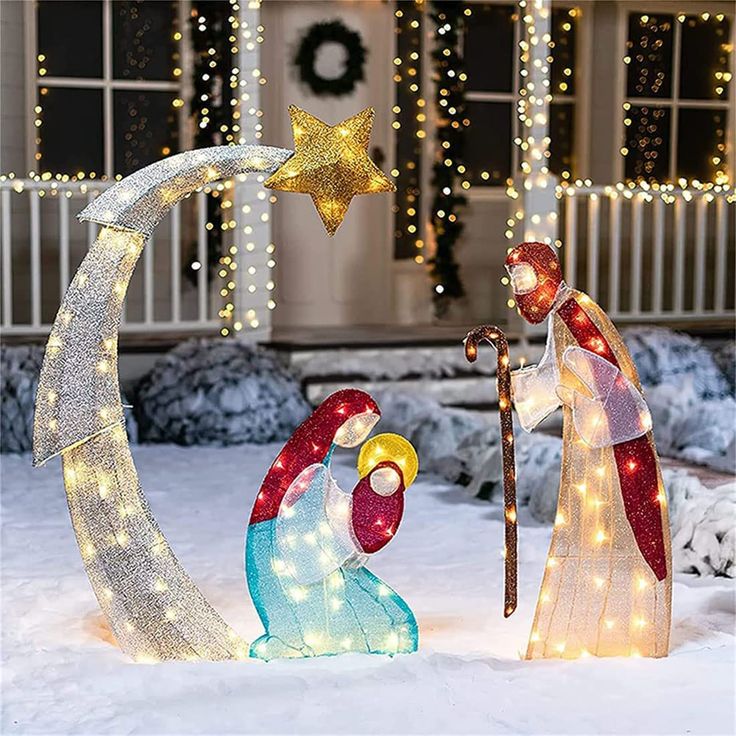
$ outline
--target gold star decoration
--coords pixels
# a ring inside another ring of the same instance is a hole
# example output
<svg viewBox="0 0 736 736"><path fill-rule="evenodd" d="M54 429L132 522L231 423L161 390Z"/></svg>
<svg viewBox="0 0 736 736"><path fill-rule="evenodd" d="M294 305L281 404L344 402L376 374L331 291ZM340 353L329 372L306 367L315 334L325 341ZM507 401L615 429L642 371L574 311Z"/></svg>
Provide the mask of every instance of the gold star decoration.
<svg viewBox="0 0 736 736"><path fill-rule="evenodd" d="M303 110L292 105L289 109L294 138L295 152L265 183L266 187L278 190L310 194L317 210L329 235L334 235L344 218L353 197L360 194L396 191L394 184L374 163L368 156L368 147L374 114L373 108L368 108L334 126L330 126Z"/></svg>

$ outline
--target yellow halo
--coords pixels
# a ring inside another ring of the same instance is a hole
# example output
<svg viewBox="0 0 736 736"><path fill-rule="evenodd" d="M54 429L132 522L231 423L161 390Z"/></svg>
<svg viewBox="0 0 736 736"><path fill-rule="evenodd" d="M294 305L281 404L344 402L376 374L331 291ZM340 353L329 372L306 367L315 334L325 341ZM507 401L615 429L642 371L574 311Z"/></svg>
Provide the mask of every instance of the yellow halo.
<svg viewBox="0 0 736 736"><path fill-rule="evenodd" d="M390 460L398 464L402 471L405 487L408 488L416 478L419 466L417 454L411 443L401 435L390 433L384 433L375 436L363 444L358 457L357 466L359 477L364 478L379 462Z"/></svg>

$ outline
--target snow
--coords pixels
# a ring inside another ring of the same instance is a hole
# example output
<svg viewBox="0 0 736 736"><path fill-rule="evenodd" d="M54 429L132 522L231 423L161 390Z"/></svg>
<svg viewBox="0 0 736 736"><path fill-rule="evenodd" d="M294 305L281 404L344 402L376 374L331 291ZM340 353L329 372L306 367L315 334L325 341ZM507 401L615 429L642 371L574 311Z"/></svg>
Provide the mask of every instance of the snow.
<svg viewBox="0 0 736 736"><path fill-rule="evenodd" d="M422 475L408 493L405 520L394 541L377 556L371 568L413 605L421 628L420 652L394 658L359 655L297 661L133 665L112 645L82 567L69 521L58 463L32 471L28 455L2 458L2 729L3 734L406 733L647 733L717 734L734 732L734 583L730 579L676 574L672 652L663 660L625 659L521 662L518 657L528 634L551 529L532 520L527 509L521 510L520 609L509 621L502 618L502 525L499 505L473 499L438 477ZM141 479L155 512L176 552L215 606L247 639L262 633L245 588L242 564L245 523L261 478L280 446L180 447L162 445L133 448ZM341 450L334 467L344 487L353 484L354 456Z"/></svg>
<svg viewBox="0 0 736 736"><path fill-rule="evenodd" d="M736 577L736 478L713 488L706 488L694 477L683 470L668 469L663 472L668 494L672 534L673 570L694 573L701 575L724 575L732 578Z"/></svg>

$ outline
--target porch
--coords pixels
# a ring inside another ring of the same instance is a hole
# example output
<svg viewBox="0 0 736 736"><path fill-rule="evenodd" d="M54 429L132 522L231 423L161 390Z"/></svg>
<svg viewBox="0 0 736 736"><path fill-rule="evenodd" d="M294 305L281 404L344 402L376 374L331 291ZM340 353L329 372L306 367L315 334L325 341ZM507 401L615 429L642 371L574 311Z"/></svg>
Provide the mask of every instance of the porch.
<svg viewBox="0 0 736 736"><path fill-rule="evenodd" d="M736 212L730 191L622 186L594 186L581 182L557 188L551 220L558 222L566 281L590 294L619 324L660 324L702 335L731 334L735 313ZM174 208L145 247L141 266L132 279L121 326L122 350L159 350L189 336L218 334L223 325L243 337L282 348L438 345L457 344L472 320L434 321L429 316L412 324L388 324L298 327L280 322L273 259L263 266L263 254L251 254L239 240L239 230L223 231L220 262L213 265L206 225L209 192L202 191ZM40 341L48 334L63 293L98 229L93 223L80 224L73 215L111 184L107 182L48 182L8 179L0 182L0 243L2 270L1 324L5 341ZM533 338L507 307L483 318L507 328L512 339ZM227 305L239 294L246 294L249 308L240 310L251 323L231 319ZM230 269L226 253L241 246L240 269ZM218 186L235 198L243 182L230 181ZM505 287L495 278L486 287L492 293L505 292ZM501 247L501 234L488 233L492 247ZM400 286L395 280L388 292L397 300ZM509 216L514 218L515 202L510 199Z"/></svg>

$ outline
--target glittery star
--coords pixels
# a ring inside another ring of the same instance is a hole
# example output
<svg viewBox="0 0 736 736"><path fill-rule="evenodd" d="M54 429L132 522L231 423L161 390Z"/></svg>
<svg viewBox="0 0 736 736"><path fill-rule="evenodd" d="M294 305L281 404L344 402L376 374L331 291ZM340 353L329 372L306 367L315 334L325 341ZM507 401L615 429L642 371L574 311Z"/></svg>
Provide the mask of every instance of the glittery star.
<svg viewBox="0 0 736 736"><path fill-rule="evenodd" d="M310 194L317 210L329 235L333 235L341 224L353 197L358 194L396 191L394 184L370 159L367 152L374 114L373 108L368 108L334 126L330 126L303 110L293 105L289 107L296 152L266 181L265 186L272 189Z"/></svg>

